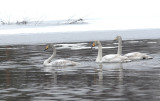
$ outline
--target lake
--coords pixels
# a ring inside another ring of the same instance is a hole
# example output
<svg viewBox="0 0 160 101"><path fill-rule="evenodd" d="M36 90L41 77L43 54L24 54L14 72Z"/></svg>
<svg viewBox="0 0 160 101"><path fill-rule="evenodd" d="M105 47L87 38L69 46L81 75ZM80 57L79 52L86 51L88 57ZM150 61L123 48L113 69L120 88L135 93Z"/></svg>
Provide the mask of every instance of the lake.
<svg viewBox="0 0 160 101"><path fill-rule="evenodd" d="M91 46L92 40L96 39L102 41L103 51L103 55L109 54L113 54L117 52L117 42L112 40L119 32L115 30L115 34L104 34L104 37L99 37L100 34L96 32L88 34L86 38L85 37L86 32L81 35L77 33L78 37L68 37L67 33L61 33L65 35L56 34L55 38L53 34L47 34L47 36L44 34L36 34L24 37L24 35L13 35L13 38L6 35L2 35L0 43L1 44L0 49L0 100L3 101L54 101L76 101L74 100L83 101L149 101L160 101L160 47L160 41L158 32L151 33L146 36L144 30L138 33L144 32L140 36L139 38L137 32L134 36L134 32L122 31L125 33L121 33L125 40L123 42L123 54L136 51L141 52L147 53L153 57L153 59L145 60L141 60L124 63L96 63L95 61L97 54L97 47L91 50ZM44 51L45 46L48 43L55 43L57 50L57 55L54 59L61 59L61 58L75 61L81 64L77 66L61 67L43 67L43 61L49 57L52 53L52 49ZM75 35L72 31L72 34L68 34L70 36ZM34 35L39 35L39 37L34 38ZM64 37L64 40L61 39ZM82 36L83 38L79 37Z"/></svg>

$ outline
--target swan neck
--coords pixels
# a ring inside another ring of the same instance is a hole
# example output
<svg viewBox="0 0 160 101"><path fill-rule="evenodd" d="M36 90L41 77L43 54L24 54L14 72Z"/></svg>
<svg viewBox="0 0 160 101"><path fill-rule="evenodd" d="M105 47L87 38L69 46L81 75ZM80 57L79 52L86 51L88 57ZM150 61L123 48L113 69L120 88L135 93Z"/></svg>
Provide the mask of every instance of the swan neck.
<svg viewBox="0 0 160 101"><path fill-rule="evenodd" d="M51 56L46 60L45 59L44 64L46 64L50 63L52 59L56 56L56 48L52 45L50 46L53 48L53 52Z"/></svg>
<svg viewBox="0 0 160 101"><path fill-rule="evenodd" d="M118 42L118 49L117 53L118 55L122 55L122 39L123 38L119 37Z"/></svg>
<svg viewBox="0 0 160 101"><path fill-rule="evenodd" d="M102 58L102 46L100 42L99 41L98 48L98 55L96 61L97 62L101 62Z"/></svg>
<svg viewBox="0 0 160 101"><path fill-rule="evenodd" d="M54 45L52 45L53 50L53 54L52 54L54 58L56 55L56 49Z"/></svg>

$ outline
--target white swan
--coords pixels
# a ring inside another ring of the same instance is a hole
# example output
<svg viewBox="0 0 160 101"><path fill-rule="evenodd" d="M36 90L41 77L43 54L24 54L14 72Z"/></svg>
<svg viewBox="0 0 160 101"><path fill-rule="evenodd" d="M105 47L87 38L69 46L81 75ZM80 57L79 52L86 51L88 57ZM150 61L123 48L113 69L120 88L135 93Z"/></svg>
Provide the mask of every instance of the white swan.
<svg viewBox="0 0 160 101"><path fill-rule="evenodd" d="M100 42L101 41L95 41L94 43L93 41L92 47L96 47L94 46L98 45L98 55L96 59L96 62L127 62L132 61L130 60L126 57L125 56L121 56L121 54L114 54L104 55L106 56L102 57L102 46Z"/></svg>
<svg viewBox="0 0 160 101"><path fill-rule="evenodd" d="M123 56L130 58L128 59L132 60L136 60L147 59L152 59L152 57L144 53L136 52L130 52L132 53L128 53ZM117 40L119 42L118 51L118 53L122 54L122 40L121 36L118 36L114 39Z"/></svg>
<svg viewBox="0 0 160 101"><path fill-rule="evenodd" d="M51 62L51 61L56 55L56 49L54 45L52 44L50 44L46 46L45 50L46 50L50 47L53 48L53 54L50 56L52 57L50 57L44 61L43 65L46 66L51 66L55 67L60 66L74 66L79 64L80 63L68 60L61 59L57 60Z"/></svg>

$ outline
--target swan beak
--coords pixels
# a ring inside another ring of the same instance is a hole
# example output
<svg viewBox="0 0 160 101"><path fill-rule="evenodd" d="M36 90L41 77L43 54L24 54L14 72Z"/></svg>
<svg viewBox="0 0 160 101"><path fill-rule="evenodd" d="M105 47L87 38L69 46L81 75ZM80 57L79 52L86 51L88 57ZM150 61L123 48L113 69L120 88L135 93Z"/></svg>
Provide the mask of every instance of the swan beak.
<svg viewBox="0 0 160 101"><path fill-rule="evenodd" d="M48 45L46 46L44 51L45 51L50 47Z"/></svg>
<svg viewBox="0 0 160 101"><path fill-rule="evenodd" d="M95 43L94 41L91 47L91 50L94 46L95 48Z"/></svg>

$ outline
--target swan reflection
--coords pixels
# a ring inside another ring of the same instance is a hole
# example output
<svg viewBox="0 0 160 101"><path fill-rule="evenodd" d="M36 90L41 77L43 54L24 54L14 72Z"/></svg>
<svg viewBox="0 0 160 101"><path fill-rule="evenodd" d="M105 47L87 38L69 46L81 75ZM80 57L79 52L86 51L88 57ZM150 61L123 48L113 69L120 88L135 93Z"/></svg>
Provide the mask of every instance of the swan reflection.
<svg viewBox="0 0 160 101"><path fill-rule="evenodd" d="M117 78L120 85L123 84L124 73L123 72L123 63L109 64L105 64L99 63L98 65L97 63L97 68L95 68L95 75L97 75L93 77L95 77L95 81L97 85L98 84L102 85L103 84L104 76L111 76L115 77L116 74L116 78Z"/></svg>
<svg viewBox="0 0 160 101"><path fill-rule="evenodd" d="M98 74L98 77L96 78L96 76L95 76L95 81L96 81L96 83L98 82L99 85L102 85L103 84L103 69L102 70L103 66L102 63L100 63L98 64L98 68L95 68L95 73L96 73L96 75ZM98 78L98 80L97 79Z"/></svg>

